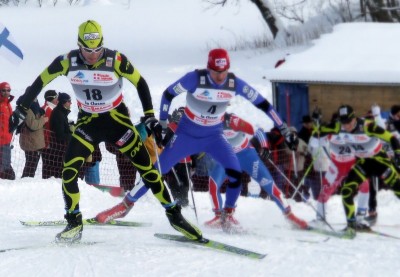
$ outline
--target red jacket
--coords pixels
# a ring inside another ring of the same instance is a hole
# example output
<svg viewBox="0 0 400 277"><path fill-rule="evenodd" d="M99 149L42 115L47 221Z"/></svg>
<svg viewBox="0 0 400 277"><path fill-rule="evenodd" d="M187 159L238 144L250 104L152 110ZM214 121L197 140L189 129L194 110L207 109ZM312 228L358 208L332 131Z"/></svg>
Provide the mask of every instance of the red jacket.
<svg viewBox="0 0 400 277"><path fill-rule="evenodd" d="M0 95L0 145L3 145L10 144L12 139L12 135L9 131L9 120L11 116L13 111L10 103L14 98L14 96L4 97Z"/></svg>
<svg viewBox="0 0 400 277"><path fill-rule="evenodd" d="M44 127L45 131L44 130L45 138L45 148L48 148L50 140L50 120L51 114L53 110L56 105L48 102L47 100L42 107L42 108L45 112L45 117L49 118L49 120L45 123Z"/></svg>

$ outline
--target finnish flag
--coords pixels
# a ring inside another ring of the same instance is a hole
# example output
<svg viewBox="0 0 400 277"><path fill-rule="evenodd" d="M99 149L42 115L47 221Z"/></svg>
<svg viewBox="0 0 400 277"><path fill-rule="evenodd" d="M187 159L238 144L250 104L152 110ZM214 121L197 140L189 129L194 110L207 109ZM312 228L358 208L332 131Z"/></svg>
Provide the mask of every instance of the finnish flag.
<svg viewBox="0 0 400 277"><path fill-rule="evenodd" d="M16 45L9 31L5 26L0 23L0 55L4 57L11 62L16 64L20 64L20 63L23 59L23 54L19 47Z"/></svg>

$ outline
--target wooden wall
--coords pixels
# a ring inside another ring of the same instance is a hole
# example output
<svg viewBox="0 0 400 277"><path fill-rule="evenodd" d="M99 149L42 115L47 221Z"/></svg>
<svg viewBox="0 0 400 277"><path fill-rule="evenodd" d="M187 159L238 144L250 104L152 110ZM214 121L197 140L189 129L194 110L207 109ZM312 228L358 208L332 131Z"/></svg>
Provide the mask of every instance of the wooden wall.
<svg viewBox="0 0 400 277"><path fill-rule="evenodd" d="M376 103L381 107L381 111L388 111L393 104L400 104L400 86L370 86L348 85L336 85L314 84L309 84L309 96L310 114L314 109L316 105L321 108L323 116L323 121L325 122L330 120L333 113L337 111L339 106L343 104L351 105L354 109L357 116L364 116L371 108L372 104Z"/></svg>

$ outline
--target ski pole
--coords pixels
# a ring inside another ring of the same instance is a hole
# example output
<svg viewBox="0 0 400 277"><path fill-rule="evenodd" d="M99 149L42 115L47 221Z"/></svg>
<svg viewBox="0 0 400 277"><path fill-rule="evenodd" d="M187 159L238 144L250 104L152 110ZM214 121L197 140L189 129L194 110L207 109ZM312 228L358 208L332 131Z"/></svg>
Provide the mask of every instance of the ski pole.
<svg viewBox="0 0 400 277"><path fill-rule="evenodd" d="M195 204L193 188L193 183L190 177L190 175L187 163L186 158L184 159L185 165L187 178L189 185L189 189L190 187L191 194L193 205L193 207L195 214L198 225L199 223L197 213L196 205Z"/></svg>
<svg viewBox="0 0 400 277"><path fill-rule="evenodd" d="M178 175L177 174L177 173L174 167L172 167L171 170L172 171L177 182L179 187L182 187L182 183L183 184Z"/></svg>
<svg viewBox="0 0 400 277"><path fill-rule="evenodd" d="M294 175L297 181L298 178L297 163L296 153L295 152L297 151L293 150L291 151L292 153L292 157L293 165Z"/></svg>
<svg viewBox="0 0 400 277"><path fill-rule="evenodd" d="M278 172L281 176L285 178L288 183L295 189L296 188L294 185L287 177L272 160L268 157L267 159L271 164ZM300 192L300 196L301 196L304 203L305 203L313 209L317 214L317 215L321 217L321 216L317 210L310 202L306 201L305 197L304 197L303 193ZM333 231L336 231L326 220L325 218L322 218L323 222Z"/></svg>
<svg viewBox="0 0 400 277"><path fill-rule="evenodd" d="M304 185L305 180L310 172L312 168L315 161L315 159L312 160L312 161L305 172L302 178L298 184L296 189L290 199L292 200L298 191L299 191L300 187Z"/></svg>

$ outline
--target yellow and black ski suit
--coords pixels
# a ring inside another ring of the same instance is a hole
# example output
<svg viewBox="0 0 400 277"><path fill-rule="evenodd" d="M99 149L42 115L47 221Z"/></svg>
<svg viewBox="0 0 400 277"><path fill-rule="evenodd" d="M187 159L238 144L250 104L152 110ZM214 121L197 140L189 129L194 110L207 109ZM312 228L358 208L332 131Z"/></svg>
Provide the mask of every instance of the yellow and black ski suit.
<svg viewBox="0 0 400 277"><path fill-rule="evenodd" d="M68 78L73 88L80 109L77 122L65 155L62 177L62 190L65 201L65 208L68 213L75 213L79 211L80 194L77 182L79 170L85 160L94 150L94 146L102 141L113 143L124 154L129 158L140 174L146 187L150 188L155 196L165 208L172 205L170 195L163 182L160 174L153 165L148 152L130 119L127 107L123 102L122 91L122 78L127 79L136 87L145 116L154 115L153 107L150 92L146 81L123 54L104 48L104 52L98 62L90 66L84 63L79 50L73 50L67 54L58 57L38 76L24 96L21 106L26 109L45 86L57 77L63 75Z"/></svg>

